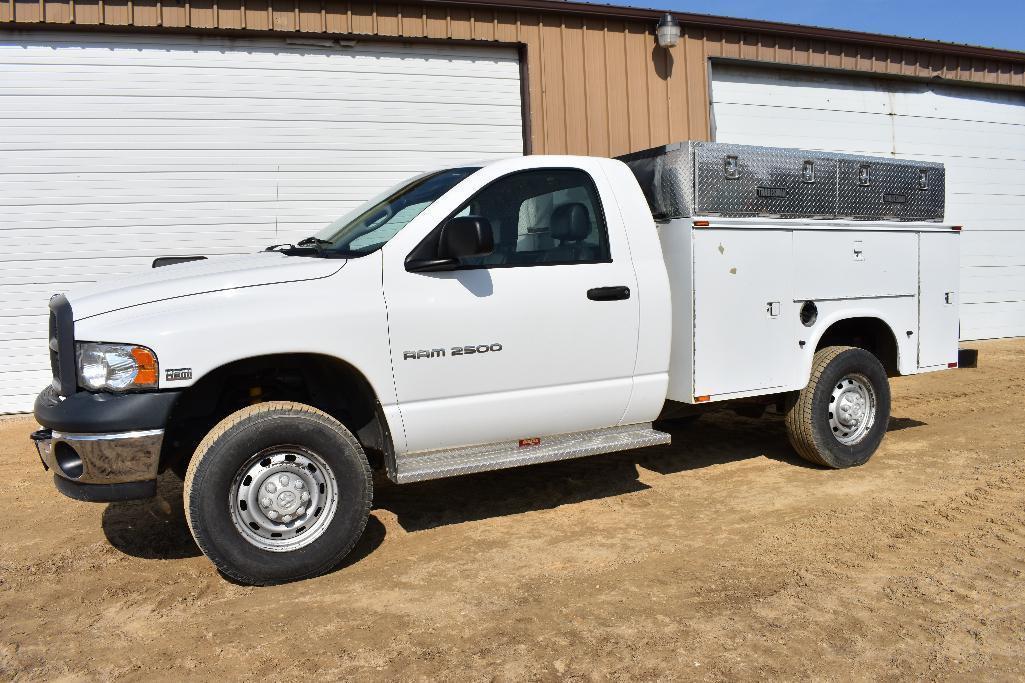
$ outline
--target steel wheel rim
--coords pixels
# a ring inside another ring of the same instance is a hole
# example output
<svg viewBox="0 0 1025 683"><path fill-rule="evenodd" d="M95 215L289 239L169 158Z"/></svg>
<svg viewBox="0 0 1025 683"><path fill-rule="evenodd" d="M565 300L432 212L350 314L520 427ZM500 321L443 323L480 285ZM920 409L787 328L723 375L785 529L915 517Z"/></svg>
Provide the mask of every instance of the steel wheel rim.
<svg viewBox="0 0 1025 683"><path fill-rule="evenodd" d="M338 506L338 486L334 473L320 455L299 446L279 446L259 452L240 467L233 480L229 494L229 506L233 522L242 537L251 544L263 550L274 552L288 552L307 546L317 540L329 526Z"/></svg>
<svg viewBox="0 0 1025 683"><path fill-rule="evenodd" d="M828 422L834 437L843 445L852 446L862 441L870 431L875 423L878 401L870 380L866 376L859 373L853 373L843 377L832 388L828 410Z"/></svg>

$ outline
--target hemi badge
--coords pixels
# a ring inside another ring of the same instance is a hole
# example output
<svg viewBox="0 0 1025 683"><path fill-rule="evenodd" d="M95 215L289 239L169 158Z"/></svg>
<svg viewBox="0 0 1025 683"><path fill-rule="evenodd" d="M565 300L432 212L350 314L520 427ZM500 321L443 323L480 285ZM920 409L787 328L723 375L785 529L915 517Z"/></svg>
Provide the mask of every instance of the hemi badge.
<svg viewBox="0 0 1025 683"><path fill-rule="evenodd" d="M519 439L519 447L521 448L539 446L541 443L541 439L536 437L533 438Z"/></svg>
<svg viewBox="0 0 1025 683"><path fill-rule="evenodd" d="M177 369L167 369L165 372L165 381L175 381L192 380L192 368L179 368Z"/></svg>

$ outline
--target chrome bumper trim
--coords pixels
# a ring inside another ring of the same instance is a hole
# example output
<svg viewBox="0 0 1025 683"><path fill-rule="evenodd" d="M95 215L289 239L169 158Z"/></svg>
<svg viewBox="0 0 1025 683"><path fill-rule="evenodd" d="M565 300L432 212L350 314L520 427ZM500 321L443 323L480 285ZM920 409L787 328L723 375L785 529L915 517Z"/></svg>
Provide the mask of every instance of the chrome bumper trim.
<svg viewBox="0 0 1025 683"><path fill-rule="evenodd" d="M55 473L67 479L82 483L107 484L143 481L156 479L164 433L164 429L154 429L102 434L68 433L53 431L48 438L34 436L33 440L44 465ZM73 450L82 461L82 476L75 478L67 476L57 462L56 452L62 443Z"/></svg>

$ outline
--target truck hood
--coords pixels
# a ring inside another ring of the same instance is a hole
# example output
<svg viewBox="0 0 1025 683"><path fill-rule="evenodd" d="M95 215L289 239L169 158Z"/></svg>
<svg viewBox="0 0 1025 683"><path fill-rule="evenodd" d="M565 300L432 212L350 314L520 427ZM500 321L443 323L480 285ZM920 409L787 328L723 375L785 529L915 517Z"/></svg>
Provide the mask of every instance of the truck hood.
<svg viewBox="0 0 1025 683"><path fill-rule="evenodd" d="M261 252L240 256L219 256L200 261L172 265L151 269L135 275L109 280L71 290L67 296L77 320L121 309L164 300L218 291L323 278L338 272L345 264L345 260L300 256L291 256L278 252Z"/></svg>

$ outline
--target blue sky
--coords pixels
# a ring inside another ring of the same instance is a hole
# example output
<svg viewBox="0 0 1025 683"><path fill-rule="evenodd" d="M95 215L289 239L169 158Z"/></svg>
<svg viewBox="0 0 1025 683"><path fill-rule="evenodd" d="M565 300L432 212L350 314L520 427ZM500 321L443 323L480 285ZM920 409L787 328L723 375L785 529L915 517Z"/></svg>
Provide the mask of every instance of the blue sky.
<svg viewBox="0 0 1025 683"><path fill-rule="evenodd" d="M794 23L938 40L1025 51L1025 0L864 0L604 0L612 4L624 4L643 7Z"/></svg>

